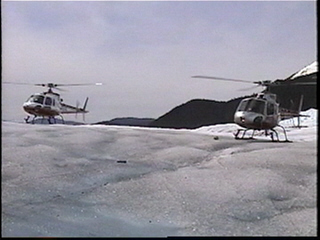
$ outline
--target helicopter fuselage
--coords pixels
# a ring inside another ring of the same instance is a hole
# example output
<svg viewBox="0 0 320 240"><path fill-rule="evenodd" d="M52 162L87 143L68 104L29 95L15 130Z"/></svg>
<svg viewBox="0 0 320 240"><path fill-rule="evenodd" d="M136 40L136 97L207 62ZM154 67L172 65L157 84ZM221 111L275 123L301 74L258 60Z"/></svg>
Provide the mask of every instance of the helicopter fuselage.
<svg viewBox="0 0 320 240"><path fill-rule="evenodd" d="M262 130L269 129L273 128L278 125L278 121L276 116L265 116L261 114L257 113L248 112L244 111L240 112L239 111L235 113L234 120L235 123L244 128L252 129L257 130Z"/></svg>
<svg viewBox="0 0 320 240"><path fill-rule="evenodd" d="M259 94L256 98L247 98L242 100L239 105L234 115L234 122L240 126L244 128L258 130L264 130L271 129L277 126L280 120L280 115L278 109L278 105L272 95Z"/></svg>
<svg viewBox="0 0 320 240"><path fill-rule="evenodd" d="M59 94L58 94L51 92L46 92L42 93L38 93L31 95L23 105L23 108L26 112L35 116L52 117L60 115L61 111L59 110L61 109L60 98Z"/></svg>
<svg viewBox="0 0 320 240"><path fill-rule="evenodd" d="M75 114L80 113L84 114L89 112L86 108L88 100L88 96L86 99L83 107L74 106L63 103L61 97L60 99L60 94L52 91L52 89L62 90L58 87L63 86L75 86L92 85L94 83L74 84L68 84L42 83L40 84L32 84L32 85L44 87L48 87L48 90L45 92L32 94L23 104L23 108L25 112L34 116L31 123L35 123L35 119L38 117L42 117L42 121L46 117L49 123L56 123L56 116L60 117L64 124L64 120L62 114ZM26 83L19 83L3 82L9 84L30 85ZM25 119L26 123L30 123L29 118L31 117L28 115ZM94 85L102 85L102 83L95 83Z"/></svg>

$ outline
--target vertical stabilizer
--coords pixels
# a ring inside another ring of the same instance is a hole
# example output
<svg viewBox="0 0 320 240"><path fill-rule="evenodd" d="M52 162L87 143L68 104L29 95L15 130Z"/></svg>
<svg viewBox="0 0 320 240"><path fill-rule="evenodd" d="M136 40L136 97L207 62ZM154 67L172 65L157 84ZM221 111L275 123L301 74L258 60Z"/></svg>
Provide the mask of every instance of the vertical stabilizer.
<svg viewBox="0 0 320 240"><path fill-rule="evenodd" d="M82 110L85 111L87 104L88 100L88 96L86 99Z"/></svg>
<svg viewBox="0 0 320 240"><path fill-rule="evenodd" d="M299 106L298 111L298 113L300 113L302 109L303 101L304 95L301 95Z"/></svg>

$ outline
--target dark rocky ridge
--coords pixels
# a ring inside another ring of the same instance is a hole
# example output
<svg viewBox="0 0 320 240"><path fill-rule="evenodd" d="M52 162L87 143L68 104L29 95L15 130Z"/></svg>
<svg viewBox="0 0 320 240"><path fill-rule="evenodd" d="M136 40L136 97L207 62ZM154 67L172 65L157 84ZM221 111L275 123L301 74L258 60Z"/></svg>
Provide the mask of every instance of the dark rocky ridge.
<svg viewBox="0 0 320 240"><path fill-rule="evenodd" d="M203 126L222 123L228 123L233 121L233 116L236 109L238 105L243 98L236 98L238 99L231 100L227 102L220 102L212 100L199 99L195 99L190 101L175 108L170 111L157 119L150 124L151 127L181 128L190 128L188 129L197 128Z"/></svg>
<svg viewBox="0 0 320 240"><path fill-rule="evenodd" d="M151 118L140 118L129 117L125 118L117 118L107 121L102 121L95 124L113 125L131 126L140 126L145 127L150 125L155 119Z"/></svg>

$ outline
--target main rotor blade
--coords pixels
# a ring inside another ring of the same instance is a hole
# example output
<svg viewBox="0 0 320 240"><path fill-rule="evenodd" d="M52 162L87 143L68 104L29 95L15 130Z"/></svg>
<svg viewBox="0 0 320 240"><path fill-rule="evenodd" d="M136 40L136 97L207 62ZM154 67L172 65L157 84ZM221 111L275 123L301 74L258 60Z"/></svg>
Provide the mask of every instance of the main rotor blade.
<svg viewBox="0 0 320 240"><path fill-rule="evenodd" d="M271 86L285 86L300 85L317 85L317 82L284 82L280 83L273 83L269 85Z"/></svg>
<svg viewBox="0 0 320 240"><path fill-rule="evenodd" d="M225 78L210 76L206 76L198 75L196 76L192 76L192 78L199 78L206 79L221 80L228 81L241 82L253 84L255 83L247 80L233 79L229 78Z"/></svg>
<svg viewBox="0 0 320 240"><path fill-rule="evenodd" d="M253 86L246 88L239 89L239 91L247 91L255 89L260 87L264 87L261 85L255 85L257 86Z"/></svg>
<svg viewBox="0 0 320 240"><path fill-rule="evenodd" d="M75 84L62 84L46 83L37 83L39 84L29 83L13 82L8 82L4 81L1 83L7 84L24 85L30 85L37 86L48 87L55 88L59 86L82 86L91 85L95 85L99 86L103 84L101 83L91 83Z"/></svg>
<svg viewBox="0 0 320 240"><path fill-rule="evenodd" d="M52 88L58 86L55 84L49 83L47 84L34 84L32 85L38 86L47 87L51 87Z"/></svg>
<svg viewBox="0 0 320 240"><path fill-rule="evenodd" d="M64 86L62 87L69 86L81 86L98 85L102 85L102 83L91 83L75 84L61 84L49 83L45 83L47 84L41 83L43 84L34 84L32 85L45 87L52 88L63 91L65 91L60 88L57 87Z"/></svg>
<svg viewBox="0 0 320 240"><path fill-rule="evenodd" d="M67 90L61 88L55 87L53 88L59 91L66 92Z"/></svg>
<svg viewBox="0 0 320 240"><path fill-rule="evenodd" d="M80 86L95 85L102 85L102 83L84 83L82 84L55 84L55 86Z"/></svg>
<svg viewBox="0 0 320 240"><path fill-rule="evenodd" d="M35 84L27 83L13 82L5 82L7 81L1 83L8 84L21 85L33 85Z"/></svg>

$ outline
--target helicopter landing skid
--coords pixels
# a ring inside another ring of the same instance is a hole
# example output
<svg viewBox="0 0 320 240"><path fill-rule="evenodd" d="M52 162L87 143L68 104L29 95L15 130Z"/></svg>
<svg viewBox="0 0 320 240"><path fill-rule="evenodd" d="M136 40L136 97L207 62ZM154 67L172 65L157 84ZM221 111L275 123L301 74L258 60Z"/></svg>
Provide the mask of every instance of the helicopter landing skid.
<svg viewBox="0 0 320 240"><path fill-rule="evenodd" d="M255 131L261 131L263 130L251 129L238 129L236 133L234 135L236 140L242 140L255 139L253 138ZM274 142L290 142L287 137L286 131L283 126L277 125L282 128L284 133L285 138L286 139L281 141L279 138L278 132L273 128L272 129L268 129L264 130L265 137L266 136L270 136L273 143ZM253 130L251 136L249 137L245 137L246 134L248 130ZM242 131L242 135L241 137L239 136Z"/></svg>
<svg viewBox="0 0 320 240"><path fill-rule="evenodd" d="M34 124L35 123L35 119L37 118L36 114L31 121L29 121L30 117L30 116L25 117L24 119L26 123L29 123Z"/></svg>
<svg viewBox="0 0 320 240"><path fill-rule="evenodd" d="M35 115L31 121L29 121L30 117L31 116L28 116L25 118L24 119L26 123L29 123L34 124L36 119L41 117L39 116ZM53 116L49 116L47 119L48 123L50 124L57 123L56 120L57 119ZM58 115L61 119L63 124L65 124L65 122L62 116L63 115ZM43 121L45 118L45 116L42 116L41 123L43 123Z"/></svg>

